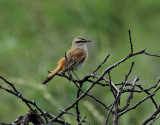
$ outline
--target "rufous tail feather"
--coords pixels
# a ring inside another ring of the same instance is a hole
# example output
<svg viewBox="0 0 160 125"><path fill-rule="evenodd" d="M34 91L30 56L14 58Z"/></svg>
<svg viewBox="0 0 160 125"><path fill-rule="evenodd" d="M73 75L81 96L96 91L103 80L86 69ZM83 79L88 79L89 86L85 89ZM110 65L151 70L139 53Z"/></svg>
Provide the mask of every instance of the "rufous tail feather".
<svg viewBox="0 0 160 125"><path fill-rule="evenodd" d="M46 79L42 82L42 84L46 84L47 83L60 71L63 67L62 65L58 65L56 69L51 73L50 73Z"/></svg>

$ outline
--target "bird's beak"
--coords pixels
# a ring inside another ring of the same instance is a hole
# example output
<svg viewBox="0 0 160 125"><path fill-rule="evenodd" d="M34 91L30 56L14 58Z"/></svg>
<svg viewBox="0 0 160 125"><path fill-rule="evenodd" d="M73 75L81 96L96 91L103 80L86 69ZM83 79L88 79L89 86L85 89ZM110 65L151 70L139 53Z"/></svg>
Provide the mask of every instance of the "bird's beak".
<svg viewBox="0 0 160 125"><path fill-rule="evenodd" d="M93 42L91 40L87 40L86 42Z"/></svg>

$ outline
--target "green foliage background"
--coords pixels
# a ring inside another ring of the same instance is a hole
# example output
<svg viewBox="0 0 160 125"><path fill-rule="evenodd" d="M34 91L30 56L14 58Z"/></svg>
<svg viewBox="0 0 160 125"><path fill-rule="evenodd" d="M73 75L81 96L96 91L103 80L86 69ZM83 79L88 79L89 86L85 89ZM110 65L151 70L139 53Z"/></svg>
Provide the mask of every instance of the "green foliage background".
<svg viewBox="0 0 160 125"><path fill-rule="evenodd" d="M78 0L80 1L72 0L63 1L61 0L7 0L0 0L0 75L6 78L14 84L24 96L31 100L35 100L40 107L55 115L59 113L59 110L64 109L75 100L77 88L74 85L63 78L55 77L50 83L43 87L41 83L47 75L47 70L53 70L56 66L57 61L63 57L65 52L70 48L72 39L77 36L83 36L94 41L88 45L89 51L89 58L83 69L76 73L80 78L93 71L98 64L110 53L111 55L106 64L100 69L99 73L103 72L103 68L112 64L124 57L130 52L130 48L128 36L128 29L131 29L134 48L134 52L147 47L147 52L155 54L160 54L160 1L158 0L150 1L152 0L102 0L104 1L96 0ZM136 61L134 69L130 77L129 81L131 81L137 76L141 77L138 83L146 87L146 88L156 83L156 82L160 76L160 59L143 55L141 55L129 60L112 71L111 74L113 82L118 83L122 82L125 78L125 75L129 70L132 61ZM18 116L18 115L26 113L29 109L22 102L15 97L1 90L0 91L0 122L12 123ZM92 99L87 98L82 100L79 108L82 112L82 116L87 116L87 120L91 122L91 125L103 124L107 113L103 108ZM154 111L154 106L152 105L150 99L138 108L125 115L120 119L119 124L128 125L138 125ZM101 100L105 102L109 105L113 98L110 92L110 88L106 89L97 86L90 92ZM73 124L77 124L74 118L64 114L63 118ZM133 104L142 98L147 95L135 96L138 94L135 94L132 103ZM125 96L121 103L123 105L126 101ZM4 85L4 83L0 80L0 84ZM84 88L88 87L87 83ZM158 125L159 121L154 124Z"/></svg>

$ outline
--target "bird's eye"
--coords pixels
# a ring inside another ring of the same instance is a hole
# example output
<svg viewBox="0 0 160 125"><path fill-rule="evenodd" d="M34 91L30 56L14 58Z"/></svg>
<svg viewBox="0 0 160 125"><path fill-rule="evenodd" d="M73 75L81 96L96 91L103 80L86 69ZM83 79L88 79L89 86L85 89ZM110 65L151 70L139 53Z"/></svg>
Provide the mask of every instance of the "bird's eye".
<svg viewBox="0 0 160 125"><path fill-rule="evenodd" d="M86 41L85 39L80 39L75 42L77 43L82 43Z"/></svg>
<svg viewBox="0 0 160 125"><path fill-rule="evenodd" d="M83 43L85 41L78 41L75 43Z"/></svg>

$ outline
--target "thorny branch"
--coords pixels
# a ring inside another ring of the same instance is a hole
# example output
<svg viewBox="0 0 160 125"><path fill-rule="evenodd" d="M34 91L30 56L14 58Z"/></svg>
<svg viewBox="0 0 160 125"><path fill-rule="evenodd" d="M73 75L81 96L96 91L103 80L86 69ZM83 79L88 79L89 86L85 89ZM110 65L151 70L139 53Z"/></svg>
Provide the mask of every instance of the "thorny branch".
<svg viewBox="0 0 160 125"><path fill-rule="evenodd" d="M132 31L128 30L129 34L130 52L128 55L119 61L108 67L104 68L100 75L97 74L97 72L106 62L110 56L110 54L109 53L101 64L97 66L93 72L85 76L81 79L79 79L77 75L73 72L75 74L76 78L76 79L72 76L69 65L68 64L66 53L65 52L65 57L67 65L67 69L68 75L64 74L57 74L57 76L62 77L63 77L74 83L74 84L77 88L77 95L75 92L75 99L68 107L63 110L62 110L56 115L54 115L42 110L35 102L36 101L31 101L22 96L22 95L16 88L13 84L1 76L0 75L0 79L10 86L11 88L12 89L7 88L2 85L0 85L0 89L1 89L17 97L23 101L29 109L28 113L24 115L20 115L13 123L14 124L15 123L19 124L23 122L27 125L30 121L34 124L38 124L53 125L56 123L67 125L71 124L61 118L61 116L66 115L70 115L74 118L76 119L78 125L80 125L85 124L90 125L90 122L86 120L88 116L81 116L84 109L80 108L81 104L81 100L85 98L86 96L92 99L106 110L106 118L104 122L105 125L107 125L109 120L110 114L112 114L112 121L113 125L118 125L118 120L123 117L120 117L132 110L134 110L138 107L144 102L150 99L155 108L155 112L151 113L149 118L144 119L142 123L142 125L149 123L153 124L152 123L157 120L160 116L160 107L158 102L154 97L159 90L160 88L160 84L159 86L160 78L157 83L149 88L145 88L140 84L136 84L140 77L136 76L132 82L127 81L130 76L131 78L132 69L133 71L134 62L132 62L131 66L128 73L127 73L123 82L116 84L112 81L111 80L111 74L112 70L119 66L121 63L121 65L126 61L131 58L135 56L141 55L143 54L144 55L156 57L160 57L160 55L151 54L147 52L146 53L146 49L143 49L137 52L134 52L133 47L131 36L131 32ZM112 101L108 102L106 102L103 100L97 98L95 94L90 94L90 91L96 86L106 87L104 88L110 87L111 91L105 93L112 93L113 97L114 97ZM145 97L131 105L131 102L134 97L134 93L147 93L146 97ZM128 94L128 96L125 103L120 109L120 106L121 96L123 96L123 94ZM86 89L84 89L84 84L88 84L90 86ZM75 112L71 112L68 110L74 109L75 107ZM4 125L9 125L6 123L0 123Z"/></svg>

